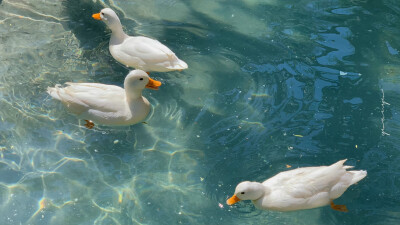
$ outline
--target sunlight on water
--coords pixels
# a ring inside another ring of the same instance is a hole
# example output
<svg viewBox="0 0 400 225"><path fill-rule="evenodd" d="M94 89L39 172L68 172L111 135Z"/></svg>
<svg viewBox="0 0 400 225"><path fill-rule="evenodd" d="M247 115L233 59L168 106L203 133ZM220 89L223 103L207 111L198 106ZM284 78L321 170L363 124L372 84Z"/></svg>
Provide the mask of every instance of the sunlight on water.
<svg viewBox="0 0 400 225"><path fill-rule="evenodd" d="M0 0L0 224L308 224L400 224L399 129L400 38L400 3L394 0L374 1L361 0L287 1L265 0L222 1L144 0L133 1L65 0L48 1L30 0ZM67 82L97 82L121 86L129 70L113 59L108 50L109 32L103 23L92 19L91 15L105 7L111 7L117 12L126 31L131 35L144 35L158 39L189 64L189 69L182 72L152 73L153 78L164 83L159 91L145 91L144 96L151 102L153 109L145 124L114 128L101 126L88 130L58 102L51 99L46 92L46 87ZM368 169L368 178L351 187L337 202L348 205L350 213L339 213L327 207L287 213L257 210L248 200L229 207L225 202L239 182L245 180L262 181L288 168L327 165L345 158L358 169Z"/></svg>

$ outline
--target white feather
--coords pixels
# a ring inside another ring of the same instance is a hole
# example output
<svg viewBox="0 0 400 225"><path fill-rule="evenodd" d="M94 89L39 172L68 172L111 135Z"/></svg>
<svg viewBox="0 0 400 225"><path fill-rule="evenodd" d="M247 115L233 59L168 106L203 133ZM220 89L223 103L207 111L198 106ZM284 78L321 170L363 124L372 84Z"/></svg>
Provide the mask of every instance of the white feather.
<svg viewBox="0 0 400 225"><path fill-rule="evenodd" d="M112 9L106 8L101 11L102 15L101 18L112 31L112 32L109 44L109 50L114 59L127 66L146 71L155 71L162 72L187 69L188 65L177 57L169 48L158 41L144 36L135 36L135 37L126 35L122 28L120 21L116 13Z"/></svg>
<svg viewBox="0 0 400 225"><path fill-rule="evenodd" d="M348 187L364 178L368 173L362 170L358 171L345 171L353 166L343 166L346 160L342 160L329 166L311 167L300 168L288 171L282 172L267 180L262 183L254 182L242 182L236 187L235 194L239 199L247 199L252 200L257 208L281 211L288 211L315 208L329 204L331 200L338 198L346 191ZM261 193L257 195L253 195L252 192ZM249 198L248 195L253 197Z"/></svg>
<svg viewBox="0 0 400 225"><path fill-rule="evenodd" d="M70 112L79 116L80 118L94 121L96 123L115 126L122 125L129 125L137 123L146 118L150 110L150 105L147 99L142 96L141 92L145 87L148 82L148 76L144 71L136 70L130 73L125 79L125 83L131 83L134 81L138 80L138 76L147 79L147 81L141 81L137 88L131 88L132 90L125 89L117 86L98 83L66 83L66 87L62 88L59 84L54 87L50 87L46 90L53 98L62 102Z"/></svg>

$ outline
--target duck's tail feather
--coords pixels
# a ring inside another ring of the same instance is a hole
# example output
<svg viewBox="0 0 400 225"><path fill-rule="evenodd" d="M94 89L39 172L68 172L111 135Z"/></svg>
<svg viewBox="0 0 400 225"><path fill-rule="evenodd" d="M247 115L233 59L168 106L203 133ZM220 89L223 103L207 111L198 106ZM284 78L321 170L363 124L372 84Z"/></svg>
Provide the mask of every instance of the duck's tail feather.
<svg viewBox="0 0 400 225"><path fill-rule="evenodd" d="M347 174L351 175L351 180L349 186L355 183L356 183L361 180L367 175L367 171L363 170L355 170L351 171L347 171ZM346 159L342 160L341 160L335 163L335 165L339 165L343 167L342 168L346 170L349 169L353 168L355 166L351 166L345 165L343 164L348 160Z"/></svg>
<svg viewBox="0 0 400 225"><path fill-rule="evenodd" d="M182 60L179 59L179 63L178 64L181 69L187 69L188 67L187 63Z"/></svg>
<svg viewBox="0 0 400 225"><path fill-rule="evenodd" d="M343 166L344 169L349 169L354 168L354 166Z"/></svg>
<svg viewBox="0 0 400 225"><path fill-rule="evenodd" d="M173 65L168 68L168 69L175 70L180 70L187 69L188 67L187 63L182 60L178 59L177 60Z"/></svg>
<svg viewBox="0 0 400 225"><path fill-rule="evenodd" d="M344 166L344 164L347 160L348 159L344 159L339 161L335 163L333 164L336 165Z"/></svg>
<svg viewBox="0 0 400 225"><path fill-rule="evenodd" d="M348 160L346 159L342 160L341 160L337 162L334 164L332 165L337 165L342 167L344 169L350 169L354 167L355 166L348 166L343 164Z"/></svg>
<svg viewBox="0 0 400 225"><path fill-rule="evenodd" d="M61 96L60 98L59 93L58 91L60 86L58 83L57 85L54 86L56 87L48 87L47 89L47 93L55 99L60 100L61 100Z"/></svg>
<svg viewBox="0 0 400 225"><path fill-rule="evenodd" d="M349 171L347 172L352 174L351 186L352 185L358 182L367 176L367 171L363 170L357 170L359 171L353 170L355 171Z"/></svg>
<svg viewBox="0 0 400 225"><path fill-rule="evenodd" d="M355 171L346 171L341 177L340 181L337 182L331 189L329 195L330 195L330 199L335 199L340 197L347 189L347 188L365 178L367 174L367 171L361 170L357 170L359 171L353 170Z"/></svg>

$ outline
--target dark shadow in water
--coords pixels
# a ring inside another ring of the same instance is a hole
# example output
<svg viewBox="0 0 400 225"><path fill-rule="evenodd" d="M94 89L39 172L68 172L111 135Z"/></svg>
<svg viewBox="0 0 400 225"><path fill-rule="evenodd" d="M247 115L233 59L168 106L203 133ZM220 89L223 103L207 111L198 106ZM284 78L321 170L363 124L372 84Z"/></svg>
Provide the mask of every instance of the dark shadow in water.
<svg viewBox="0 0 400 225"><path fill-rule="evenodd" d="M98 46L99 42L100 43L108 40L107 34L104 23L93 19L92 14L99 12L102 8L101 4L96 4L89 0L64 0L63 3L64 11L68 17L67 27L68 27L80 41L80 46L84 49L92 49Z"/></svg>
<svg viewBox="0 0 400 225"><path fill-rule="evenodd" d="M180 58L185 52L187 46L191 46L195 43L195 48L204 51L209 48L216 52L230 47L234 53L243 53L243 49L250 49L257 52L257 55L262 55L266 52L277 55L291 54L285 49L258 39L244 35L234 31L227 26L223 26L219 22L193 10L194 15L202 21L202 24L207 24L208 26L203 28L190 24L184 23L178 24L175 22L163 21L166 26L164 34L162 38L164 44L171 48ZM110 32L103 22L95 20L91 17L93 13L99 12L104 7L100 4L93 3L91 0L64 0L63 4L65 8L65 12L69 19L67 24L68 28L72 31L79 41L81 47L85 50L92 50L102 45L101 49L106 48L109 38ZM191 31L191 29L202 29L206 32L211 31L225 34L223 36L211 37L201 36ZM123 25L135 26L135 22L124 17L122 13L114 9L118 15ZM126 68L115 62L112 67L119 72L126 72ZM235 59L236 60L245 63L258 59L242 58ZM121 66L121 70L116 68ZM91 57L89 54L85 56Z"/></svg>
<svg viewBox="0 0 400 225"><path fill-rule="evenodd" d="M65 25L69 29L70 29L78 40L83 51L83 57L96 62L109 65L109 67L103 65L101 71L96 72L96 81L111 84L120 85L129 71L129 69L122 65L112 58L108 50L108 44L110 36L110 32L104 23L104 22L93 19L92 15L99 12L103 7L100 3L95 3L91 0L63 0L64 13L68 16L68 21ZM122 22L125 20L122 14L116 10L116 11Z"/></svg>
<svg viewBox="0 0 400 225"><path fill-rule="evenodd" d="M305 91L308 87L313 95L318 86L317 80L326 82L327 86L321 89L321 95L297 100L290 96L282 96L286 99L277 100L272 108L282 102L288 101L294 107L298 107L299 111L291 114L285 112L290 107L278 108L276 114L270 114L265 117L269 121L262 121L266 130L257 129L256 125L246 131L242 124L241 130L232 128L241 125L233 118L226 123L225 130L222 121L239 112L234 112L230 115L219 116L210 114L203 116L202 131L211 138L203 138L204 145L210 145L209 150L205 150L207 165L210 169L205 181L208 193L220 202L228 194L225 190L230 192L234 190L233 182L250 179L260 181L264 180L281 171L287 170L284 164L291 164L292 168L315 165L317 157L318 164L325 161L327 165L343 158L363 159L361 152L354 149L354 145L373 146L379 142L379 129L376 125L379 118L379 93L375 87L378 71L372 71L366 67L348 66L339 62L338 65L326 67L337 69L338 73L332 76L319 71L314 71L317 75L307 80L304 75L297 72L293 77L302 83ZM211 42L220 44L210 46L219 49L230 48L239 55L248 55L247 59L239 58L241 65L251 62L271 62L275 67L278 62L289 60L305 63L309 66L322 66L315 62L308 62L303 59L293 59L289 51L256 39L222 28L219 23L196 11L188 5L192 10L191 14L208 24L207 30L218 31ZM287 74L283 71L278 73L282 77L276 78L265 72L254 74L254 79L269 76L268 80L272 81L279 91L286 92L290 87L284 82L288 80ZM321 16L313 21L306 18L300 19L299 23L322 28L324 22L330 24L329 18ZM368 82L361 82L363 78L351 79L345 76L339 77L339 70L361 72L362 76L370 78ZM358 106L343 102L361 95L364 102ZM318 119L313 116L320 111L325 111L330 119ZM365 40L357 41L351 40L357 50L365 49L360 43L369 43ZM289 119L283 125L280 121L270 122L282 117L278 114L288 114ZM207 45L209 40L198 37L197 43ZM318 57L311 48L307 55L309 58ZM292 40L291 46L295 45L300 48L300 41ZM227 142L228 136L233 136L237 141ZM299 134L304 131L306 135L302 138L293 136ZM213 121L219 126L213 127L206 119ZM275 42L285 43L284 39L277 38ZM292 153L287 150L290 146L295 147ZM353 30L361 24L351 24ZM335 32L333 29L316 33ZM272 60L266 60L265 54L270 56ZM307 42L312 43L319 47L312 39ZM361 20L364 25L372 24ZM357 163L349 161L350 166ZM218 35L220 31L227 35ZM329 80L336 76L338 80ZM361 56L353 55L351 59ZM371 120L371 114L376 115ZM329 53L330 49L323 49ZM341 26L350 26L348 23ZM306 134L311 130L315 132ZM362 37L368 38L368 34ZM326 11L332 10L328 7ZM291 157L286 158L290 153Z"/></svg>
<svg viewBox="0 0 400 225"><path fill-rule="evenodd" d="M165 20L161 22L165 25L163 36L158 38L169 47L181 58L185 61L185 54L189 46L195 48L189 52L204 52L199 54L221 55L221 51L226 53L225 57L229 58L241 66L251 62L265 61L265 57L273 55L280 60L284 58L289 58L292 53L286 48L277 44L272 44L267 40L258 39L235 31L229 25L223 24L215 20L204 14L192 9L192 15L208 26L201 27L187 23L178 23ZM99 4L94 3L90 0L64 0L63 4L65 8L65 12L69 19L67 26L72 31L79 41L81 46L84 50L84 56L94 61L110 64L111 70L104 73L117 73L111 82L123 79L128 71L125 67L114 60L109 53L107 49L110 33L103 22L95 20L91 17L93 13L99 12L103 6ZM245 76L239 76L243 71L227 71L226 68L217 67L209 69L211 75L215 86L225 88L229 91L232 87L225 85L226 80L223 75L229 75L229 77L236 77L242 82L246 84L250 83ZM173 96L179 96L183 91L182 85L175 85L166 97ZM134 26L135 22L125 18L121 12L116 11L123 25ZM191 71L189 66L189 70L183 72L183 76L187 76L197 71ZM216 34L218 35L201 35L206 33ZM186 120L188 125L192 125L190 120ZM246 51L253 52L247 56ZM95 54L101 50L103 54ZM212 49L210 54L207 49ZM197 109L192 107L192 111ZM193 6L188 5L189 9Z"/></svg>

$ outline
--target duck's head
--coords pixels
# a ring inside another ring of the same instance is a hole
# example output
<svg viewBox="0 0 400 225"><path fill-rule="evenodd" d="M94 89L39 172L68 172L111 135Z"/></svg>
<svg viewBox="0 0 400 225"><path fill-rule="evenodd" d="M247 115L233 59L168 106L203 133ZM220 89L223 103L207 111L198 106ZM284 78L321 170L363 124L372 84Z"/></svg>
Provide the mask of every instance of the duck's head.
<svg viewBox="0 0 400 225"><path fill-rule="evenodd" d="M105 8L101 10L100 13L93 14L92 17L97 20L101 20L105 22L107 26L111 29L115 26L121 26L120 20L119 19L117 15L112 9L108 8Z"/></svg>
<svg viewBox="0 0 400 225"><path fill-rule="evenodd" d="M124 84L125 89L130 91L131 90L141 91L145 88L153 89L154 90L158 90L158 87L161 86L161 82L159 81L154 80L149 77L147 73L141 70L134 70L129 73L125 79Z"/></svg>
<svg viewBox="0 0 400 225"><path fill-rule="evenodd" d="M245 181L238 184L235 190L235 194L230 198L226 201L228 205L232 205L242 200L255 200L259 199L263 195L265 191L265 187L260 183L256 182Z"/></svg>

